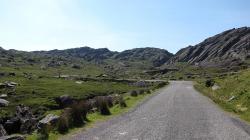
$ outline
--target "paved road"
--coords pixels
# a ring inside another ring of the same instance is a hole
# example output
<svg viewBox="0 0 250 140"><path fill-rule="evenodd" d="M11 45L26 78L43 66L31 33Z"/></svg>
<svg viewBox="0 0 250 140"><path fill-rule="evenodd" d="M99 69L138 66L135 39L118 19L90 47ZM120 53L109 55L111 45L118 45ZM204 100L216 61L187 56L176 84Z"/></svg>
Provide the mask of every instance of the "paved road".
<svg viewBox="0 0 250 140"><path fill-rule="evenodd" d="M195 91L191 82L171 82L171 84L165 88L161 89L158 94L154 96L149 100L145 102L134 110L124 115L99 124L95 127L74 136L69 139L78 140L250 140L250 126L244 123L224 112L215 105L207 98Z"/></svg>

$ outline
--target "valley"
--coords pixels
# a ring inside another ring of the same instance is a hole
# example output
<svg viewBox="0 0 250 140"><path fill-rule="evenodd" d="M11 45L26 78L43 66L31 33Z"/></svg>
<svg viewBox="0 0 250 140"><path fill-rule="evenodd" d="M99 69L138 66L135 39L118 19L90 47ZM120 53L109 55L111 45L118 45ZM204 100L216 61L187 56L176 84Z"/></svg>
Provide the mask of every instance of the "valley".
<svg viewBox="0 0 250 140"><path fill-rule="evenodd" d="M61 138L71 133L75 129L84 127L97 122L109 119L114 115L120 115L135 108L134 112L125 114L125 116L132 114L133 120L140 120L133 114L139 114L143 117L140 111L144 111L149 116L158 114L164 110L168 110L167 114L162 114L165 118L169 124L164 125L164 130L168 130L167 125L175 129L166 132L175 131L177 135L169 134L169 139L176 139L183 138L185 134L183 128L177 128L184 124L191 125L193 129L198 125L190 122L179 123L174 127L173 122L182 121L186 111L189 118L195 117L188 113L189 109L200 116L195 116L203 123L210 128L212 128L211 122L218 118L209 117L211 118L203 118L202 113L208 114L208 106L214 114L225 117L225 120L221 119L223 125L215 128L224 132L223 127L229 125L230 131L224 133L226 137L230 135L225 133L234 134L236 128L234 124L225 122L229 117L221 114L220 110L213 106L204 97L194 90L191 82L182 82L185 81L192 81L196 90L210 98L224 109L232 113L249 122L250 108L250 74L249 70L250 62L250 27L241 27L243 28L231 29L211 37L196 45L187 47L182 49L175 54L170 53L166 50L152 47L141 48L137 48L120 52L111 51L105 48L95 49L88 47L84 47L61 50L41 51L34 51L30 52L14 50L6 50L0 47L0 135L7 137L17 133L29 139L56 139ZM81 133L75 139L83 138L92 139L92 133L98 131L97 135L106 139L110 138L112 133L118 128L124 129L128 127L126 123L129 118L122 116L120 121L111 125L107 132L91 129L89 134ZM144 126L135 126L128 132L133 134L128 138L133 138ZM247 134L240 129L236 129L244 135L237 134L237 138L249 138ZM156 124L160 116L152 116L152 126ZM135 106L148 98L148 100L142 106L143 110ZM158 133L151 132L160 139L164 138L163 133L157 132ZM196 133L193 130L190 134L190 138L203 138L203 136L192 136ZM213 135L213 139L225 137L221 135ZM139 135L139 139L149 135L147 131L144 135ZM118 139L117 134L112 134L112 139ZM185 93L184 87L187 86L187 91L192 90L192 92ZM204 135L208 135L209 131L204 129ZM158 95L158 90L166 90ZM178 121L171 115L177 115ZM145 126L148 130L152 130L150 126ZM105 127L105 123L99 127L101 128ZM152 112L148 108L155 108ZM165 107L157 110L159 106ZM190 97L198 98L196 100L190 98ZM194 106L202 106L198 109ZM178 134L184 132L183 136ZM180 81L175 83L171 81ZM154 105L154 99L157 105ZM135 121L136 124L141 122ZM214 134L217 132L210 132Z"/></svg>

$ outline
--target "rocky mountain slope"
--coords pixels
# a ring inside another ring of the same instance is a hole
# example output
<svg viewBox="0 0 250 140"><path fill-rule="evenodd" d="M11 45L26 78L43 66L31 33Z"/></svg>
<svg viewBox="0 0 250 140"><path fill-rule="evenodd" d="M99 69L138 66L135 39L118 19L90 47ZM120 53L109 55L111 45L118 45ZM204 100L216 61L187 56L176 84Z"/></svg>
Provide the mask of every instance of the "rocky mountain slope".
<svg viewBox="0 0 250 140"><path fill-rule="evenodd" d="M24 64L36 63L37 64L49 64L53 63L62 62L65 64L81 63L83 61L100 65L100 64L111 65L118 67L134 67L142 69L152 68L161 66L164 64L174 64L178 62L186 62L190 64L194 64L202 66L212 67L225 66L234 66L245 65L246 62L250 62L250 27L243 27L236 29L232 29L221 33L209 38L198 44L194 46L189 46L180 50L174 55L163 49L146 47L148 48L137 48L120 52L111 51L106 48L95 49L88 47L84 47L62 50L40 51L28 52L13 50L5 50L2 48L0 48L0 54L1 58L0 61L2 65L14 64L17 65L21 63Z"/></svg>
<svg viewBox="0 0 250 140"><path fill-rule="evenodd" d="M178 62L187 62L191 64L196 64L202 66L229 66L242 65L245 61L246 60L250 58L250 28L248 27L243 27L236 29L232 29L216 35L207 39L200 43L194 46L190 46L186 48L184 48L177 52L175 56L168 62L166 63L171 64Z"/></svg>
<svg viewBox="0 0 250 140"><path fill-rule="evenodd" d="M28 52L13 50L5 50L2 48L0 48L0 53L1 59L0 61L2 65L15 64L28 64L33 63L37 64L52 63L62 62L66 64L79 63L82 61L86 61L90 63L100 64L104 63L107 64L111 62L114 64L122 63L133 67L133 64L139 64L146 65L149 67L156 67L160 66L169 60L172 56L174 55L163 49L153 48L138 48L121 52L117 52L111 51L106 48L95 49L88 47L81 47L79 48L75 48L63 50L40 51Z"/></svg>
<svg viewBox="0 0 250 140"><path fill-rule="evenodd" d="M163 49L153 48L148 47L146 48L137 48L129 50L124 51L115 55L114 58L117 60L135 61L148 61L155 67L161 66L163 64L171 58L174 55Z"/></svg>
<svg viewBox="0 0 250 140"><path fill-rule="evenodd" d="M116 54L117 54L117 52L113 52L109 50L106 48L95 49L88 47L79 47L81 48L76 48L61 50L42 51L39 51L31 52L37 55L44 56L52 56L67 57L65 58L70 57L81 58L87 61L98 60L108 59Z"/></svg>

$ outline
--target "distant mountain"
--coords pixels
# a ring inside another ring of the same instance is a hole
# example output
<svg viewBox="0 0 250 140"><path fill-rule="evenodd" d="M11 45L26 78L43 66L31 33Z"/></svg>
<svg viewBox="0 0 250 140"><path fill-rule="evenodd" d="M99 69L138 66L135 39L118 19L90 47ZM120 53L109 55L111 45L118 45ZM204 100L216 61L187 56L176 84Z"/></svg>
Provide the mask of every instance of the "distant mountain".
<svg viewBox="0 0 250 140"><path fill-rule="evenodd" d="M170 59L170 60L166 63L171 64L178 62L187 62L191 64L198 64L201 66L227 66L240 65L250 58L250 28L248 27L241 27L243 28L233 29L229 30L221 33L209 38L198 44L194 46L190 46L186 48L184 48L177 52L174 57Z"/></svg>
<svg viewBox="0 0 250 140"><path fill-rule="evenodd" d="M134 61L148 61L155 67L161 66L163 64L167 61L172 57L173 57L173 54L163 49L153 48L148 47L146 48L137 48L129 50L124 51L120 53L118 53L113 57L117 60Z"/></svg>
<svg viewBox="0 0 250 140"><path fill-rule="evenodd" d="M155 48L139 48L128 50L121 52L117 52L111 51L106 48L95 49L88 47L82 47L78 48L75 48L62 50L40 51L27 52L14 50L5 50L2 48L0 48L1 64L17 64L17 59L20 63L24 64L37 63L35 64L42 63L57 63L57 61L63 62L66 64L79 63L82 61L87 61L91 63L99 64L104 63L108 64L112 61L112 64L121 64L124 66L129 66L133 67L138 66L145 68L156 67L160 66L170 59L174 55L163 49Z"/></svg>
<svg viewBox="0 0 250 140"><path fill-rule="evenodd" d="M42 51L36 51L32 53L34 53L43 56L55 56L68 57L72 57L81 58L87 61L98 60L108 59L118 53L117 52L113 52L109 50L106 48L95 49L88 47L79 47L81 48L76 48L61 50Z"/></svg>
<svg viewBox="0 0 250 140"><path fill-rule="evenodd" d="M178 62L186 62L190 64L195 64L197 65L210 67L235 66L242 65L246 62L250 62L250 27L244 27L236 29L232 29L221 33L209 38L198 44L194 46L189 46L180 50L174 55L163 49L147 47L145 48L137 48L120 52L115 52L110 50L106 48L95 49L88 47L84 47L61 50L41 51L27 52L23 51L11 50L6 50L0 47L0 65L14 65L37 64L42 64L57 65L57 63L72 64L82 63L83 61L99 65L101 64L105 65L113 66L122 71L126 70L128 67L141 70L146 69L152 69L155 67L159 67L165 64L169 65L174 64Z"/></svg>

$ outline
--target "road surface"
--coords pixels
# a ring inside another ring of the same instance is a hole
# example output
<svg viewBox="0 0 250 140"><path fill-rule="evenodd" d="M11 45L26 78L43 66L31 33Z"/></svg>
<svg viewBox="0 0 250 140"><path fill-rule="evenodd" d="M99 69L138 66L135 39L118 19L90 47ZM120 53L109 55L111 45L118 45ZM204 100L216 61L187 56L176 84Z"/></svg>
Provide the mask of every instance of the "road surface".
<svg viewBox="0 0 250 140"><path fill-rule="evenodd" d="M195 90L191 82L177 81L179 82L173 82L168 86L158 91L159 93L139 106L134 110L119 117L114 118L106 122L100 123L93 128L91 128L86 131L77 134L69 138L73 140L250 140L250 126L236 118L234 118L220 109L207 98L202 95Z"/></svg>

